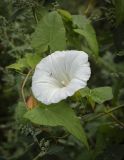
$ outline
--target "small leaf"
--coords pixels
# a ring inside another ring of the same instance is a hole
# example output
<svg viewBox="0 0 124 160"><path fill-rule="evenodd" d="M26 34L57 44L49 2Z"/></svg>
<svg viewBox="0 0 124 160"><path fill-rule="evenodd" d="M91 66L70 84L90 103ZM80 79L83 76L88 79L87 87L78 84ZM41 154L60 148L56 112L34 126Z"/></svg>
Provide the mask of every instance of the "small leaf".
<svg viewBox="0 0 124 160"><path fill-rule="evenodd" d="M86 40L90 48L93 52L94 55L98 56L99 49L98 44L96 37L96 35L95 31L90 22L85 16L79 15L74 15L73 18L73 24L78 27L78 29L74 29L75 32L83 36Z"/></svg>
<svg viewBox="0 0 124 160"><path fill-rule="evenodd" d="M112 88L110 87L102 87L91 89L90 89L86 87L86 88L80 90L81 97L84 98L82 97L87 97L92 104L93 104L94 106L93 101L100 104L108 100L111 100L113 97Z"/></svg>
<svg viewBox="0 0 124 160"><path fill-rule="evenodd" d="M76 116L74 112L66 103L62 102L60 102L60 103L47 106L46 106L42 104L42 105L27 112L24 116L24 117L28 119L32 122L36 124L42 125L53 126L62 126L66 128L71 134L77 138L82 142L88 147L87 139L84 131L81 125L79 120Z"/></svg>
<svg viewBox="0 0 124 160"><path fill-rule="evenodd" d="M65 29L62 20L61 16L55 11L53 11L44 16L39 22L34 33L32 35L32 43L31 41L32 46L36 51L41 53L47 51L50 46L50 48L51 51L62 50L64 50L66 46Z"/></svg>
<svg viewBox="0 0 124 160"><path fill-rule="evenodd" d="M35 68L36 64L41 60L41 56L38 54L32 55L34 54L26 54L25 57L21 58L22 59L17 60L17 62L6 67L9 68L17 70L21 70L20 71L24 69L25 68Z"/></svg>
<svg viewBox="0 0 124 160"><path fill-rule="evenodd" d="M96 88L91 90L91 94L90 95L92 99L96 102L100 104L104 102L112 99L113 98L112 89L111 87L98 87L100 88Z"/></svg>
<svg viewBox="0 0 124 160"><path fill-rule="evenodd" d="M31 55L33 54L28 54L25 56L26 62L27 60L27 65L32 68L36 68L35 67L41 59L41 56L39 54Z"/></svg>
<svg viewBox="0 0 124 160"><path fill-rule="evenodd" d="M26 63L25 58L24 58L17 60L17 62L6 67L8 68L17 70L21 70L26 67L24 66L27 66L27 61Z"/></svg>
<svg viewBox="0 0 124 160"><path fill-rule="evenodd" d="M59 14L67 20L71 21L72 20L72 16L68 11L61 9L59 9L57 10Z"/></svg>
<svg viewBox="0 0 124 160"><path fill-rule="evenodd" d="M87 87L82 89L81 88L80 93L82 98L88 96L90 93L90 89Z"/></svg>

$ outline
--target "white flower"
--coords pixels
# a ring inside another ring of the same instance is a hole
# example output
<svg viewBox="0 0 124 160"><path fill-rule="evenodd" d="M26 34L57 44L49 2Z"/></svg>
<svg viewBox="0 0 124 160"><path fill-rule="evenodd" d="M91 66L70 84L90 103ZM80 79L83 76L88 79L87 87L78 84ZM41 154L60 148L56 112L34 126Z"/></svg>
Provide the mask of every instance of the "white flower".
<svg viewBox="0 0 124 160"><path fill-rule="evenodd" d="M42 59L36 67L32 80L32 90L34 95L36 99L47 105L52 103L56 103L62 100L67 98L68 96L72 96L75 92L82 88L83 88L87 85L87 81L89 78L91 74L91 72L88 60L88 56L85 52L81 51L69 50L71 51L57 51L46 57Z"/></svg>

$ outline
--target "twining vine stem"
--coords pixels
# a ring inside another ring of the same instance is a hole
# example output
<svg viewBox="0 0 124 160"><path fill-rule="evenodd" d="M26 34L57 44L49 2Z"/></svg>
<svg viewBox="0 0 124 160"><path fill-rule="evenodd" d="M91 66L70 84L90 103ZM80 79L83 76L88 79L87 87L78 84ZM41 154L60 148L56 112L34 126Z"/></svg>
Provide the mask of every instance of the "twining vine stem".
<svg viewBox="0 0 124 160"><path fill-rule="evenodd" d="M21 92L23 100L26 106L27 106L26 101L25 95L24 92L24 88L27 81L30 75L33 70L34 69L30 69L25 78L22 84L21 88Z"/></svg>
<svg viewBox="0 0 124 160"><path fill-rule="evenodd" d="M22 97L25 104L27 106L24 92L24 88L29 76L30 76L30 72L31 73L33 69L30 69L24 80L22 84L21 91ZM38 23L38 19L34 8L32 8L33 15L36 22L37 23Z"/></svg>

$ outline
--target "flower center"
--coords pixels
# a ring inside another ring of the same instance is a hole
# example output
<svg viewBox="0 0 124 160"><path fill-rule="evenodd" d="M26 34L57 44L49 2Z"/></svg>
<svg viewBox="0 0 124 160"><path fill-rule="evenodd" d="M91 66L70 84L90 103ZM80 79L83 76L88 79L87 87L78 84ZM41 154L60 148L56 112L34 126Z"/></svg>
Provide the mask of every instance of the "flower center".
<svg viewBox="0 0 124 160"><path fill-rule="evenodd" d="M62 86L64 86L64 87L68 84L64 81L65 80L61 81Z"/></svg>
<svg viewBox="0 0 124 160"><path fill-rule="evenodd" d="M59 75L56 76L52 73L50 73L49 76L54 78L55 80L56 78L57 85L61 88L66 87L69 83L70 80L68 75L64 73L63 75L63 73Z"/></svg>

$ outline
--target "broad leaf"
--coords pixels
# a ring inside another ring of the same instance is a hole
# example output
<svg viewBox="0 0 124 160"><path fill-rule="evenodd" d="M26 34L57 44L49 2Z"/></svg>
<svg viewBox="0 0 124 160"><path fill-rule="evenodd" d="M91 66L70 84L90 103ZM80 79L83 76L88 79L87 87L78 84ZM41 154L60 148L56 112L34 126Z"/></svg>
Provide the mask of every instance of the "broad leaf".
<svg viewBox="0 0 124 160"><path fill-rule="evenodd" d="M25 57L26 61L28 66L32 68L36 68L35 67L42 58L39 54L31 55L33 54L27 54Z"/></svg>
<svg viewBox="0 0 124 160"><path fill-rule="evenodd" d="M79 15L73 15L72 17L73 23L74 25L81 29L86 29L87 24L88 25L91 25L90 22L85 16ZM91 26L91 27L92 27L93 26Z"/></svg>
<svg viewBox="0 0 124 160"><path fill-rule="evenodd" d="M34 33L32 35L32 47L38 52L43 52L47 51L50 46L50 51L63 50L64 50L66 46L65 28L64 27L61 16L55 11L53 11L44 16L39 22Z"/></svg>
<svg viewBox="0 0 124 160"><path fill-rule="evenodd" d="M62 126L66 128L71 134L77 138L82 142L88 147L88 145L84 130L83 129L78 118L76 116L74 112L66 103L62 102L60 102L60 103L47 106L46 106L42 104L42 105L27 112L24 117L28 119L32 122L36 124L42 125L53 126Z"/></svg>
<svg viewBox="0 0 124 160"><path fill-rule="evenodd" d="M15 119L17 122L18 123L23 123L27 122L27 119L23 118L23 117L27 110L25 104L23 102L19 102L16 107L15 112L15 116L14 114Z"/></svg>
<svg viewBox="0 0 124 160"><path fill-rule="evenodd" d="M98 56L99 49L98 44L96 37L96 35L95 31L90 22L87 18L86 20L86 17L81 15L74 15L73 18L73 24L79 28L73 30L75 31L75 32L79 34L85 38L88 44L94 55Z"/></svg>

